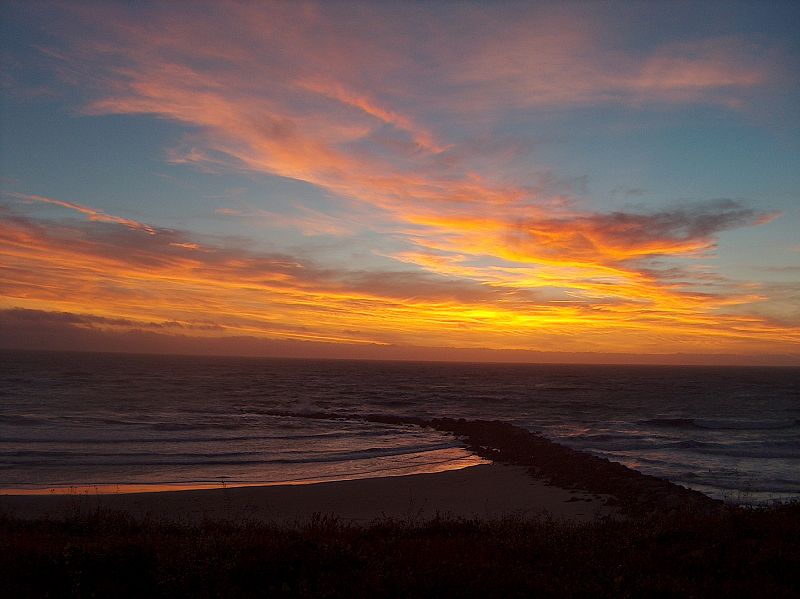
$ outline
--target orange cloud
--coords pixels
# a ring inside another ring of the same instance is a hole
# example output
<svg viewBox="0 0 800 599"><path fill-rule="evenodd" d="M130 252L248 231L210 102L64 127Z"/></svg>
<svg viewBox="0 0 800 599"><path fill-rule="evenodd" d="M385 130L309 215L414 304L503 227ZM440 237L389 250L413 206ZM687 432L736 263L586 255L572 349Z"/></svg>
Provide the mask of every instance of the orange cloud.
<svg viewBox="0 0 800 599"><path fill-rule="evenodd" d="M790 351L800 343L800 330L752 316L738 316L724 311L731 297L659 287L652 279L631 273L576 279L560 268L507 268L472 266L466 258L452 260L449 277L411 271L369 272L324 269L284 254L258 254L242 249L224 248L187 237L185 233L155 228L151 232L120 223L91 221L82 226L36 220L10 214L0 222L0 267L3 307L78 315L71 326L107 330L160 330L193 334L204 339L231 336L388 345L431 345L433 340L450 346L571 351L699 351L717 353L736 351Z"/></svg>

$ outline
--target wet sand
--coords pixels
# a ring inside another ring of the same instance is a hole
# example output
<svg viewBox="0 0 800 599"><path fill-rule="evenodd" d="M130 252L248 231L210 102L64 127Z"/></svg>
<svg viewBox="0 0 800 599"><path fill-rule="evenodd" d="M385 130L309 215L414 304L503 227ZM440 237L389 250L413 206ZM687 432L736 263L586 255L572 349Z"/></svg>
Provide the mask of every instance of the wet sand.
<svg viewBox="0 0 800 599"><path fill-rule="evenodd" d="M439 473L282 486L228 488L127 494L21 495L0 495L0 511L23 518L58 518L79 512L89 513L98 509L122 510L136 517L165 518L189 522L207 519L255 520L288 524L306 522L316 514L333 516L356 523L366 523L385 518L418 521L428 520L438 516L493 519L506 516L537 517L546 514L554 518L581 521L615 513L601 497L578 491L568 491L534 478L521 466L492 463Z"/></svg>

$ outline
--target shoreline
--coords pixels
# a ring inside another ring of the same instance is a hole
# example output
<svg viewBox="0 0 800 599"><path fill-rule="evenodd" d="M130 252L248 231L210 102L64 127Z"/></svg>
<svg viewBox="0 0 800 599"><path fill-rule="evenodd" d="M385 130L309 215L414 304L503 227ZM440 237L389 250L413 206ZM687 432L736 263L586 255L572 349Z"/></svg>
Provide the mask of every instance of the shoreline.
<svg viewBox="0 0 800 599"><path fill-rule="evenodd" d="M530 517L546 514L556 518L583 521L605 516L627 516L692 510L717 511L724 508L723 502L665 480L640 473L621 464L566 447L507 422L440 418L430 420L382 415L351 416L367 421L428 427L456 436L477 458L491 462L442 472L293 484L226 486L217 484L198 489L151 489L134 493L91 493L91 487L75 493L0 494L0 511L24 518L61 517L70 513L103 510L123 511L139 517L175 518L192 520L241 518L282 523L302 521L316 514L332 515L352 522L365 523L383 518L400 519L430 519L443 515L461 518L500 518L511 515ZM331 419L330 413L303 413L295 416Z"/></svg>
<svg viewBox="0 0 800 599"><path fill-rule="evenodd" d="M383 519L425 521L440 517L498 519L509 516L526 518L546 515L558 519L585 521L617 513L606 498L575 490L566 490L534 478L521 466L493 463L434 473L326 482L301 485L255 486L124 494L0 495L0 511L22 519L55 518L104 510L125 512L135 517L193 521L220 519L229 520L251 520L284 524L306 521L315 514L335 516L345 521L364 524Z"/></svg>
<svg viewBox="0 0 800 599"><path fill-rule="evenodd" d="M189 491L213 490L254 487L295 486L368 479L401 477L422 474L432 474L462 469L479 465L493 463L472 453L468 464L466 459L453 460L446 462L427 464L423 466L404 466L393 468L387 468L376 471L364 471L324 477L291 479L270 481L233 481L220 477L219 481L203 481L179 483L96 483L6 488L0 488L0 496L48 496L79 495L113 495ZM448 465L456 461L463 465L448 468ZM375 476L375 472L382 473Z"/></svg>

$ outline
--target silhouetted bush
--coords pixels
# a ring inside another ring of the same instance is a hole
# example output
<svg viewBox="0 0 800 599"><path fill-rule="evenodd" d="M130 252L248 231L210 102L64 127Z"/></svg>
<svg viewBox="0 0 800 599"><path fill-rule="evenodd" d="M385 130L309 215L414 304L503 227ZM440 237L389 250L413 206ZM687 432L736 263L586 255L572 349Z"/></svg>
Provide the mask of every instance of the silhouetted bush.
<svg viewBox="0 0 800 599"><path fill-rule="evenodd" d="M317 514L306 523L290 527L254 522L209 521L195 526L160 520L137 520L125 514L100 511L90 514L76 514L64 520L21 520L10 517L0 518L0 584L6 597L76 596L197 597L296 596L307 597L392 596L477 597L495 596L608 597L674 596L691 597L797 597L800 592L800 504L767 509L699 511L615 520L608 519L582 524L545 519L459 520L441 518L423 522L386 520L360 527Z"/></svg>

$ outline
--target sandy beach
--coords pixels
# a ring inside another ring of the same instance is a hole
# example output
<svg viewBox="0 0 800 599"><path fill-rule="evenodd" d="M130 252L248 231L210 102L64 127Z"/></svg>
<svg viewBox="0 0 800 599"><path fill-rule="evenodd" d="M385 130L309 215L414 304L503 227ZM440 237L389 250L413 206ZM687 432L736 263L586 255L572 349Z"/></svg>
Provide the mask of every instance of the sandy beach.
<svg viewBox="0 0 800 599"><path fill-rule="evenodd" d="M377 519L427 520L437 516L499 518L509 515L531 517L547 514L555 518L582 521L613 513L601 497L551 486L530 476L524 467L493 463L439 473L282 486L228 488L127 494L19 495L0 496L0 510L22 518L43 517L57 518L81 510L109 509L127 512L137 517L150 517L194 521L205 519L248 519L282 523L305 522L315 514L333 515L355 523L368 523Z"/></svg>

